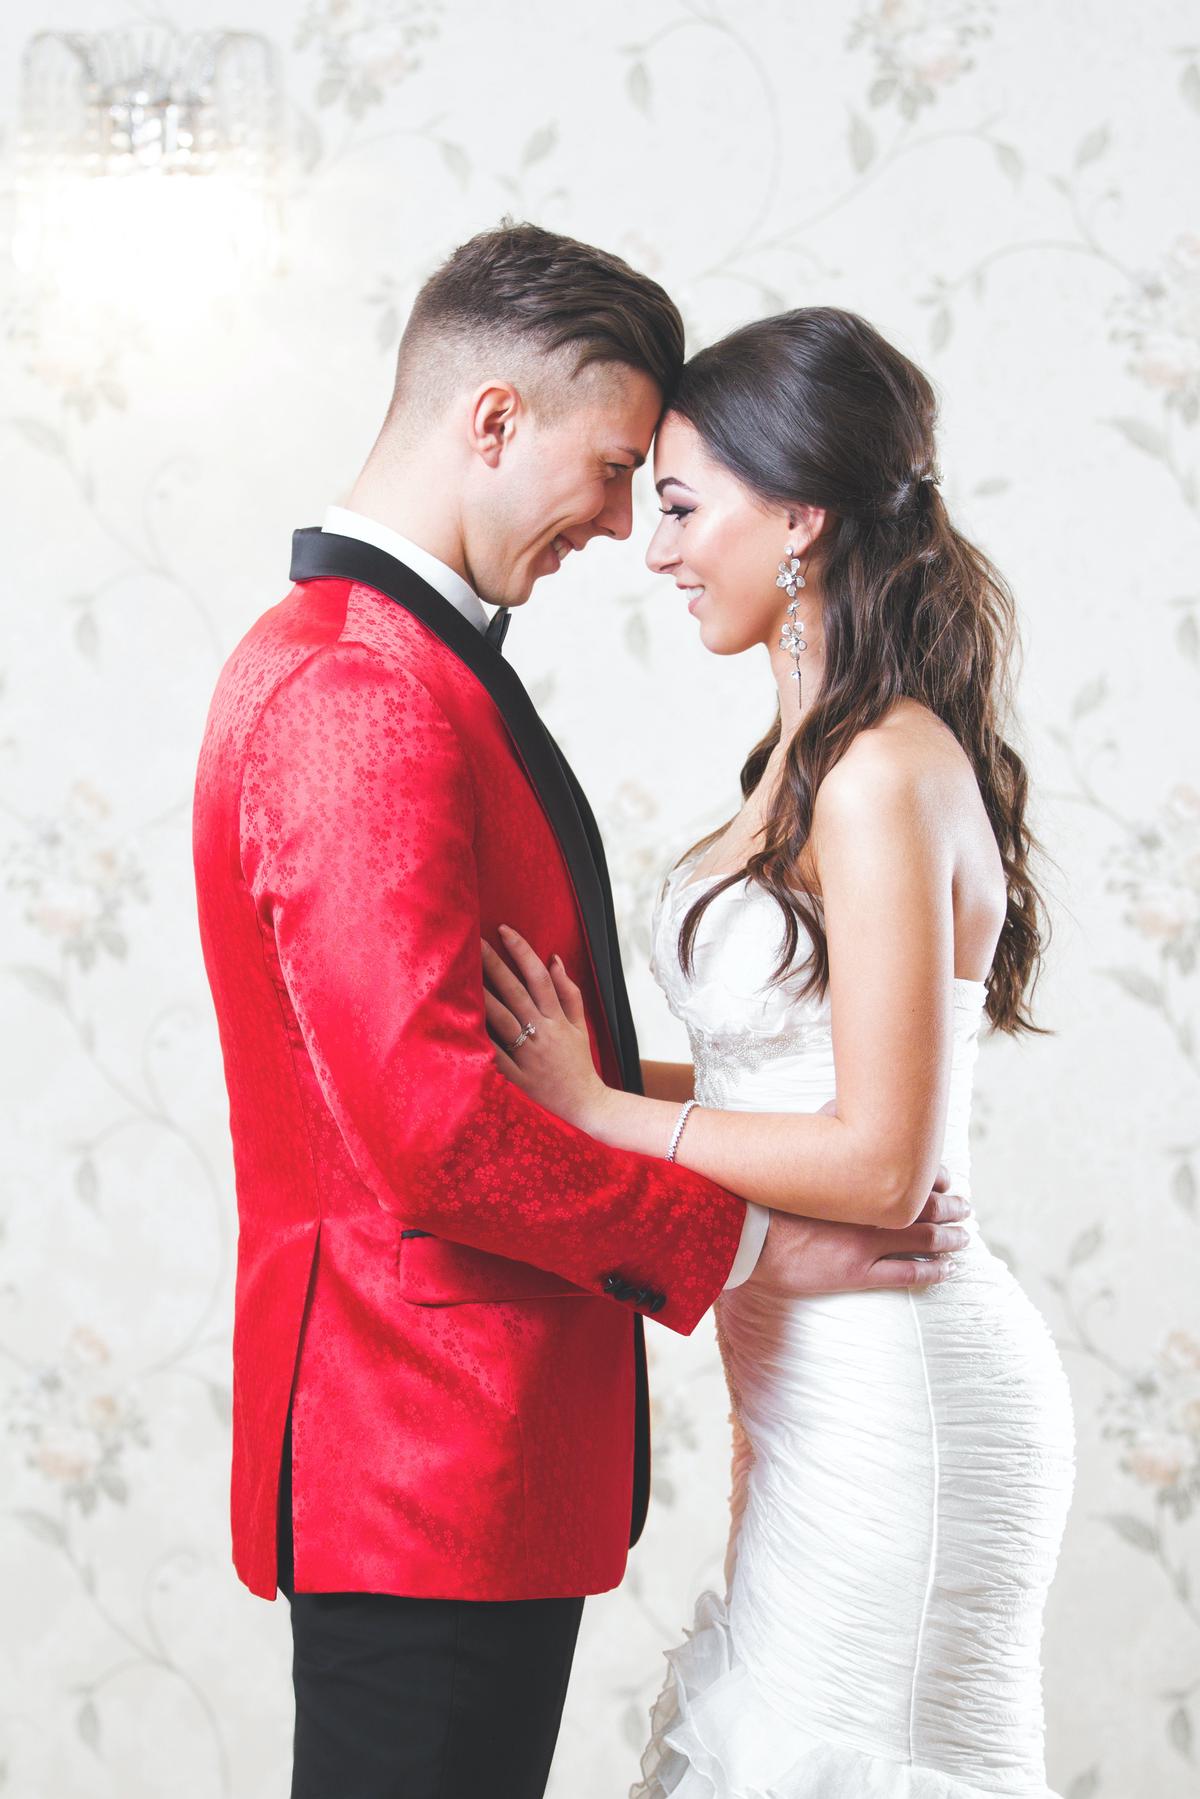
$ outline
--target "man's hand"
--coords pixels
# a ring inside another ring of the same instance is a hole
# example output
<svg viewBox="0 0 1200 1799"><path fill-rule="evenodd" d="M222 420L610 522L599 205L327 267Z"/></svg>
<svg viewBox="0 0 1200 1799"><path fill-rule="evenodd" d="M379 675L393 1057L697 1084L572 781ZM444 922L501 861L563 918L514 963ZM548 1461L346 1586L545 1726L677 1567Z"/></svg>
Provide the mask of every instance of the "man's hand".
<svg viewBox="0 0 1200 1799"><path fill-rule="evenodd" d="M965 1198L945 1192L949 1176L940 1168L933 1193L917 1221L906 1229L896 1230L815 1220L773 1210L761 1255L746 1285L797 1296L844 1291L927 1287L947 1278L955 1269L950 1257L968 1244L969 1236L960 1224L972 1211ZM914 1260L918 1256L934 1258L928 1261Z"/></svg>

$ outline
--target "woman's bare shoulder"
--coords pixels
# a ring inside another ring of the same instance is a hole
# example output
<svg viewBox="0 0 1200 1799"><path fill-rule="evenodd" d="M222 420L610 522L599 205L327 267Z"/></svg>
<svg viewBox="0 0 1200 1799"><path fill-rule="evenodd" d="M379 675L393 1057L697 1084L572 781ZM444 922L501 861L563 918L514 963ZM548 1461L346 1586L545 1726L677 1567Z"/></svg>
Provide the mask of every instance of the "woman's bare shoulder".
<svg viewBox="0 0 1200 1799"><path fill-rule="evenodd" d="M874 808L900 804L920 810L977 792L974 774L966 754L949 728L928 707L904 698L875 725L859 732L820 784L815 809L828 816L848 810L860 816Z"/></svg>

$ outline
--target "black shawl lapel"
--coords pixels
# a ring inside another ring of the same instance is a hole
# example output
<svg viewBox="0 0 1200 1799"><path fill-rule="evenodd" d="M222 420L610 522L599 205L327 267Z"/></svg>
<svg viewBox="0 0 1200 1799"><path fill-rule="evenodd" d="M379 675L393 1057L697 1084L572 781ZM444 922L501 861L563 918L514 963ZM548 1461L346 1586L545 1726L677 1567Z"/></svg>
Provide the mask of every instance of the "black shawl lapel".
<svg viewBox="0 0 1200 1799"><path fill-rule="evenodd" d="M291 578L295 583L322 578L351 579L386 595L422 621L469 667L495 702L562 849L580 906L611 1034L621 1062L626 1088L641 1092L640 1066L630 1010L620 967L610 884L598 829L583 792L514 669L473 624L432 587L391 554L357 539L310 528L294 531Z"/></svg>

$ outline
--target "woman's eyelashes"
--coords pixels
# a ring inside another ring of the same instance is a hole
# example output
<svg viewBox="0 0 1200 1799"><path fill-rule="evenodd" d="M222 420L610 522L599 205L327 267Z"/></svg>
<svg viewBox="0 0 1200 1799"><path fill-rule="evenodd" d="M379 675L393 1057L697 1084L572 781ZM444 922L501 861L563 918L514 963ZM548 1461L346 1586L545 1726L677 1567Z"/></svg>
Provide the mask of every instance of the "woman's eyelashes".
<svg viewBox="0 0 1200 1799"><path fill-rule="evenodd" d="M688 508L677 505L669 508L663 507L658 508L663 516L674 517L683 522L695 508Z"/></svg>

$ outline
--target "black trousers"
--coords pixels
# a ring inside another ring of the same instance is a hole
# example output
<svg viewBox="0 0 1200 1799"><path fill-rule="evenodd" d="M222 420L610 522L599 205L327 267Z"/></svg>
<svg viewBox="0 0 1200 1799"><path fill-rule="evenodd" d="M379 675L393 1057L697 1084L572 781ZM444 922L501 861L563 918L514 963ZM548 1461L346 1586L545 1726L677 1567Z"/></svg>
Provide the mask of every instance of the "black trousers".
<svg viewBox="0 0 1200 1799"><path fill-rule="evenodd" d="M289 1417L281 1468L279 1582L291 1605L295 1723L291 1799L542 1799L558 1734L583 1603L582 1598L488 1601L419 1598L375 1593L295 1593L293 1581L291 1511L291 1434Z"/></svg>

